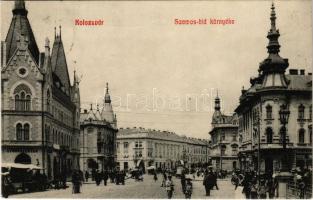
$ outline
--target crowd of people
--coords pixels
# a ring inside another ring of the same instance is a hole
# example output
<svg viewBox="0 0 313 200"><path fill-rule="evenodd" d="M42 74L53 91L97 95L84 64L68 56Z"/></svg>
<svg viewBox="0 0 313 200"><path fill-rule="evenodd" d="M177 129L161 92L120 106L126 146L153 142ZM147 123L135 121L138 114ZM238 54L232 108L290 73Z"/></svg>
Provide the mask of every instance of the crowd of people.
<svg viewBox="0 0 313 200"><path fill-rule="evenodd" d="M278 184L277 173L273 173L269 172L261 175L258 178L257 172L252 170L248 170L244 172L238 171L233 172L231 181L235 186L235 190L240 186L242 186L242 191L247 199L264 199L268 198L271 199L279 197L278 188ZM312 173L310 169L301 169L299 168L291 170L292 179L288 182L293 182L296 190L298 191L296 197L303 199L307 198L305 193L308 189L312 187Z"/></svg>

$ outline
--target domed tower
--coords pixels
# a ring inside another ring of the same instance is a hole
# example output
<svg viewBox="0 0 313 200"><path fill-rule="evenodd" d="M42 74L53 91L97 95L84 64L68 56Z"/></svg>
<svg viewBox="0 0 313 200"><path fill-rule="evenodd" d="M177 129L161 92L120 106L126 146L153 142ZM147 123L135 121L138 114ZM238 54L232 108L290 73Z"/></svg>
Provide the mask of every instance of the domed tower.
<svg viewBox="0 0 313 200"><path fill-rule="evenodd" d="M116 128L116 118L113 111L112 107L111 100L109 92L109 87L107 82L106 85L106 92L105 94L103 107L101 113L102 120L106 120L108 122L115 128Z"/></svg>
<svg viewBox="0 0 313 200"><path fill-rule="evenodd" d="M215 99L215 103L214 110L215 110L212 117L212 126L213 126L218 123L219 123L220 120L222 116L222 114L220 110L221 108L220 103L220 99L218 95L218 92L217 95Z"/></svg>
<svg viewBox="0 0 313 200"><path fill-rule="evenodd" d="M269 39L269 43L267 47L269 56L261 63L260 62L259 71L261 73L262 83L262 88L266 89L267 88L286 88L288 84L286 80L285 73L286 68L289 66L288 59L283 59L285 58L280 57L279 53L280 51L280 45L278 41L278 39L280 35L279 31L276 27L276 16L275 7L272 3L270 20L271 22L271 27L268 33L267 38Z"/></svg>

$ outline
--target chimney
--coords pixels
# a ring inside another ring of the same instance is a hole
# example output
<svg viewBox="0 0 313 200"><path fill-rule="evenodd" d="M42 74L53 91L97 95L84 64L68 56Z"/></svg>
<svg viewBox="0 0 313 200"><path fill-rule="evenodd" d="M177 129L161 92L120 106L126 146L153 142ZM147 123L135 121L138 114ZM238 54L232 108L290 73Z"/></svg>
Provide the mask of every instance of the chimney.
<svg viewBox="0 0 313 200"><path fill-rule="evenodd" d="M84 109L84 114L87 114L87 109Z"/></svg>
<svg viewBox="0 0 313 200"><path fill-rule="evenodd" d="M305 75L305 70L304 69L300 69L300 75Z"/></svg>
<svg viewBox="0 0 313 200"><path fill-rule="evenodd" d="M289 74L292 75L298 75L298 70L296 69L289 69Z"/></svg>

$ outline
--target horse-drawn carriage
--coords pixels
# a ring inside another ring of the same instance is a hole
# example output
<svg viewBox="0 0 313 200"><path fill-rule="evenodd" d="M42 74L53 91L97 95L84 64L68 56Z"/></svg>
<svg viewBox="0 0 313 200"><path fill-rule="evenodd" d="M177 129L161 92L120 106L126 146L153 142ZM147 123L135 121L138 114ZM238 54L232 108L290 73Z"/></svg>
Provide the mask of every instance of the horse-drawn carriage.
<svg viewBox="0 0 313 200"><path fill-rule="evenodd" d="M41 191L47 189L48 185L47 177L42 173L39 171L44 170L40 167L35 165L30 164L10 163L3 163L1 164L2 170L2 177L4 181L2 187L2 195L5 197L9 196L8 195L20 192L24 192Z"/></svg>

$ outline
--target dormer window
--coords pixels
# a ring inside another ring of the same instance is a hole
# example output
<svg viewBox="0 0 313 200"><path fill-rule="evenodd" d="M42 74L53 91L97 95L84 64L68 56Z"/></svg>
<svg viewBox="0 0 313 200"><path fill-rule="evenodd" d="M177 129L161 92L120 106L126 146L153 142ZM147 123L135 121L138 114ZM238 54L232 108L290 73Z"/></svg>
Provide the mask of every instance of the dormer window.
<svg viewBox="0 0 313 200"><path fill-rule="evenodd" d="M266 118L268 119L272 119L272 106L268 105L266 107Z"/></svg>

